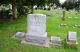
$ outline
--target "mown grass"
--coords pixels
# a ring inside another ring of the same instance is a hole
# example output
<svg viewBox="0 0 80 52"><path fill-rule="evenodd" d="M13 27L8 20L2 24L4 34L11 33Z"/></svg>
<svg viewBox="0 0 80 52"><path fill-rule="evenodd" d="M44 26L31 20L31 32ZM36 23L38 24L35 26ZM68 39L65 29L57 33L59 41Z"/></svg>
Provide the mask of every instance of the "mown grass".
<svg viewBox="0 0 80 52"><path fill-rule="evenodd" d="M72 26L76 24L80 24L80 14L79 13L77 14L74 12L66 12L68 13L67 16L69 17L73 17L73 18L68 18L67 17L66 21L62 21L61 15L62 16L61 12L56 10L48 11L44 10L46 11L42 10L35 10L34 13L41 14L47 14L48 12L52 12L52 15L51 16L47 16L47 20L46 18L47 22L46 26L47 26L48 37L53 36L59 36L63 39L65 39L67 35L68 31L76 31L77 32L79 45L78 46L78 50L68 48L60 47L52 46L48 48L39 47L31 45L27 45L26 43L26 45L22 44L20 44L20 40L13 39L11 38L16 31L19 31L26 32L26 28L27 30L26 25L27 27L26 22L26 17L28 16L20 16L19 19L18 19L14 21L6 21L0 22L0 52L80 52L80 28L72 28ZM62 23L64 23L68 25L68 27L61 27L58 25ZM77 17L79 18L74 18L75 17Z"/></svg>

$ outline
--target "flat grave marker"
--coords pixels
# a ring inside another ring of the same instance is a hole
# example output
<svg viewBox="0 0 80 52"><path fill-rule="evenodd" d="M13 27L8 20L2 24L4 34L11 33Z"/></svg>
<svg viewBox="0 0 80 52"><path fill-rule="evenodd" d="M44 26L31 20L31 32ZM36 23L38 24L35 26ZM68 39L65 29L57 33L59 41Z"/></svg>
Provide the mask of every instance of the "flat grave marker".
<svg viewBox="0 0 80 52"><path fill-rule="evenodd" d="M59 37L55 37L51 36L51 44L59 46L61 46L61 38Z"/></svg>

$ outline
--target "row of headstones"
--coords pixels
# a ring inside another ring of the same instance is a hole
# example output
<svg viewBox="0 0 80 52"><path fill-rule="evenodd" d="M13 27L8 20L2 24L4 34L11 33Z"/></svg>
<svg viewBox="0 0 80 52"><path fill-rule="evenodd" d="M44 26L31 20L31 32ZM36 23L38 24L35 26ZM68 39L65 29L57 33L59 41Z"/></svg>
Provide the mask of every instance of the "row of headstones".
<svg viewBox="0 0 80 52"><path fill-rule="evenodd" d="M75 28L80 28L80 24L76 24L71 27ZM61 23L60 25L59 23L59 26L68 27L68 25L66 24Z"/></svg>
<svg viewBox="0 0 80 52"><path fill-rule="evenodd" d="M68 14L67 11L64 10L61 12L62 11L58 12L53 12L55 13L51 12L49 12L45 15L48 16L55 15L56 14L60 14L59 18L62 18L62 20L66 20L67 18L72 19L78 19L80 17L74 16L76 17L71 17L66 14Z"/></svg>
<svg viewBox="0 0 80 52"><path fill-rule="evenodd" d="M64 12L62 11L58 12L49 12L45 15L49 16L57 14L63 15Z"/></svg>
<svg viewBox="0 0 80 52"><path fill-rule="evenodd" d="M47 37L35 36L30 35L26 35L26 33L21 32L17 32L15 35L15 37L17 37L21 39L21 43L28 44L30 44L38 46L46 47L50 47L50 45L60 46L64 46L64 44L68 47L75 48L77 48L78 43L77 38L77 33L75 32L68 32L68 34L64 43L63 43L64 40L59 37L55 36L51 36L51 38Z"/></svg>

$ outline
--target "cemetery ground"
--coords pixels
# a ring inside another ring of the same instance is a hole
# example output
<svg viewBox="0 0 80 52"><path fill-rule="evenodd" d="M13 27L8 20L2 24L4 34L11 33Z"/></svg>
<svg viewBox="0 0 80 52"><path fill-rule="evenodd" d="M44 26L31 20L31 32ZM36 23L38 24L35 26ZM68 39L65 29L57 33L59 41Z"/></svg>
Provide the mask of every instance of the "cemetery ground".
<svg viewBox="0 0 80 52"><path fill-rule="evenodd" d="M27 27L26 22L26 16L21 16L17 19L14 21L9 22L11 21L0 21L0 52L80 52L80 28L74 28L72 27L76 24L80 24L80 13L75 14L77 13L75 12L67 12L67 16L72 18L68 18L64 21L63 22L61 16L62 18L62 12L57 10L48 11L44 10L46 11L42 10L35 10L34 14L35 13L40 14L41 13L42 14L46 14L50 12L53 14L49 16L47 16L47 26L46 24L47 27L46 28L48 33L48 37L54 36L58 36L61 37L62 41L63 40L66 38L67 34L69 31L73 31L77 32L78 40L79 45L78 43L78 49L77 50L69 48L64 48L64 46L60 47L55 46L51 46L48 48L40 47L32 45L26 44L21 44L19 40L17 39L10 38L14 35L14 33L18 31L25 32L26 32L26 25ZM63 23L63 24L67 24L67 27L61 26L59 25ZM76 17L78 18L75 18Z"/></svg>

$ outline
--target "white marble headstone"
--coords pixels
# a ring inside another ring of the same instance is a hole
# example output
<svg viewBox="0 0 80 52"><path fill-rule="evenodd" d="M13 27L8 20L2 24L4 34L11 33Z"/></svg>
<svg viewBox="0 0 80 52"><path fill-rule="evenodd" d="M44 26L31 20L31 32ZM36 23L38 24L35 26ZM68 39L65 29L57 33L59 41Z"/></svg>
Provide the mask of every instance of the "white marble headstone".
<svg viewBox="0 0 80 52"><path fill-rule="evenodd" d="M40 14L29 14L27 18L27 33L25 38L23 39L22 39L21 43L25 43L34 45L38 46L49 47L49 39L47 38L46 25L46 15Z"/></svg>
<svg viewBox="0 0 80 52"><path fill-rule="evenodd" d="M29 14L27 18L27 26L28 24L27 31L27 35L39 36L46 37L47 37L46 26L46 15L40 14Z"/></svg>
<svg viewBox="0 0 80 52"><path fill-rule="evenodd" d="M68 32L68 40L75 40L76 42L77 38L77 32Z"/></svg>

